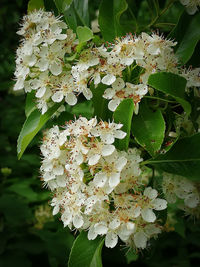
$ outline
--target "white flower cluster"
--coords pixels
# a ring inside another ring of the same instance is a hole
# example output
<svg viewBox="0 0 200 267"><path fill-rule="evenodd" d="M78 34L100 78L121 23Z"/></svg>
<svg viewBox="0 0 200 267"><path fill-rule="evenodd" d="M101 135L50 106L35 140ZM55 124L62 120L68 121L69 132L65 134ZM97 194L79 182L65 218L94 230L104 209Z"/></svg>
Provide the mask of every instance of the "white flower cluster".
<svg viewBox="0 0 200 267"><path fill-rule="evenodd" d="M142 33L139 37L134 37L131 35L116 40L116 42L108 47L103 46L96 48L92 48L85 51L80 55L80 58L76 65L72 67L72 74L75 80L76 85L79 87L79 90L85 92L85 96L89 99L93 97L89 87L89 81L94 81L94 85L96 86L101 82L107 85L111 85L111 88L106 89L103 97L111 100L108 107L113 112L124 98L132 98L135 104L137 111L138 109L138 104L143 96L148 92L147 82L149 75L158 71L165 71L177 73L177 59L174 54L172 47L176 45L174 42L167 40L156 34L149 35L146 33ZM127 67L131 68L132 63L142 68L142 72L140 76L140 84L133 84L129 82L125 83L122 77L122 73Z"/></svg>
<svg viewBox="0 0 200 267"><path fill-rule="evenodd" d="M23 37L20 47L17 50L16 69L15 73L16 83L13 90L20 90L24 88L27 93L35 90L36 104L43 114L52 106L54 102L58 103L64 100L70 105L75 105L77 102L77 97L81 92L88 100L92 98L92 93L90 89L91 82L94 82L95 88L101 83L112 87L106 89L103 97L110 100L108 107L111 111L115 111L117 107L123 99L128 98L133 99L135 106L135 113L138 113L139 103L144 95L148 93L147 81L150 74L161 71L173 72L181 75L187 79L187 87L200 86L200 69L178 69L178 61L172 48L177 44L156 34L141 33L138 37L130 34L120 39L116 39L115 43L108 46L103 45L99 47L92 46L83 50L80 54L76 53L77 40L75 40L75 35L59 17L56 18L52 13L41 10L32 13L24 17L21 29L17 33ZM125 69L131 73L132 69L138 66L142 69L139 75L139 84L135 84L123 80L123 72ZM69 63L65 63L64 58L66 54L72 54L76 57Z"/></svg>
<svg viewBox="0 0 200 267"><path fill-rule="evenodd" d="M198 11L198 7L200 7L200 0L180 0L181 3L185 6L186 6L186 10L189 15L193 15L194 14Z"/></svg>
<svg viewBox="0 0 200 267"><path fill-rule="evenodd" d="M55 193L51 203L54 215L60 212L64 226L81 230L88 230L88 239L93 240L99 235L106 235L105 240L105 246L112 248L117 244L119 238L128 245L137 248L146 248L148 240L152 237L156 237L161 231L161 227L156 220L156 215L154 211L164 210L167 206L166 200L158 198L158 192L150 187L146 187L150 174L146 169L141 169L139 164L142 160L138 149L129 149L128 152L122 151L118 151L113 144L116 138L120 139L124 138L126 134L119 129L123 126L112 122L97 122L96 118L88 119L81 117L75 121L67 123L66 127L61 131L56 125L45 133L41 150L43 157L41 172L42 178L45 184Z"/></svg>
<svg viewBox="0 0 200 267"><path fill-rule="evenodd" d="M186 178L181 176L168 173L164 173L163 176L163 181L162 186L166 199L169 203L175 203L178 199L182 199L184 201L184 205L185 207L190 209L194 209L198 207L200 203L200 192L198 189L197 183L191 181Z"/></svg>
<svg viewBox="0 0 200 267"><path fill-rule="evenodd" d="M26 93L35 90L35 95L37 99L37 106L44 114L47 110L52 104L51 98L55 102L59 102L65 97L66 102L73 106L76 102L76 98L72 90L73 88L73 80L70 73L67 69L64 63L64 55L72 52L73 43L75 38L75 35L59 17L56 18L51 12L46 12L42 10L39 10L24 16L21 28L17 33L23 37L20 45L17 50L16 67L15 73L16 81L14 88L14 90L20 90L24 88ZM62 91L63 97L58 93Z"/></svg>

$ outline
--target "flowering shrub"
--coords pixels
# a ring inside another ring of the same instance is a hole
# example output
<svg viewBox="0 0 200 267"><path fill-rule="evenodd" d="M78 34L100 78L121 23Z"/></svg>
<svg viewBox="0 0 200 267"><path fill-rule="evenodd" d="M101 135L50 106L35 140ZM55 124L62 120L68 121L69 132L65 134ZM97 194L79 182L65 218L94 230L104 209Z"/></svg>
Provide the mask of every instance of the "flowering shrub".
<svg viewBox="0 0 200 267"><path fill-rule="evenodd" d="M85 243L89 248L93 246L100 251L105 238L105 247L114 248L119 241L136 253L150 245L152 238L157 238L160 233L166 230L166 221L170 216L171 205L174 204L176 210L182 210L189 216L199 217L200 188L199 183L200 136L199 131L199 106L200 68L196 65L192 67L186 63L196 61L193 52L200 37L198 28L200 19L199 13L191 18L189 26L197 24L196 35L191 32L192 43L189 39L181 38L178 31L188 16L184 11L173 29L164 27L163 34L149 31L155 28L163 28L156 24L162 16L176 1L168 1L162 11L158 12L159 6L157 1L147 1L157 14L148 27L136 27L136 33L130 33L119 18L122 13L129 22L126 12L128 5L125 0L118 1L121 6L112 5L114 18L109 18L106 9L110 5L103 0L100 7L99 16L100 33L94 34L88 26L75 26L67 11L76 7L77 3L70 0L69 6L63 1L54 1L59 12L65 15L56 17L52 11L46 11L42 3L31 0L29 6L29 13L23 19L18 34L23 38L17 51L14 90L23 90L27 93L26 112L27 117L18 139L18 154L20 158L33 138L49 119L63 117L63 122L45 130L40 148L42 157L40 171L43 185L54 193L50 204L53 208L53 215L59 214L64 227L81 231L80 235L75 242L70 255L69 266L78 266L76 260L79 244ZM190 15L197 11L199 1L181 1ZM81 111L78 115L74 110L77 106L85 104L88 117ZM101 266L100 254L94 253L94 260L99 262L96 266ZM108 20L112 20L112 27L108 29ZM176 3L179 9L183 9L180 3ZM81 259L87 256L87 248ZM91 263L87 262L87 266L95 266ZM75 16L72 9L70 15ZM166 27L172 24L166 23ZM73 114L81 116L73 117Z"/></svg>

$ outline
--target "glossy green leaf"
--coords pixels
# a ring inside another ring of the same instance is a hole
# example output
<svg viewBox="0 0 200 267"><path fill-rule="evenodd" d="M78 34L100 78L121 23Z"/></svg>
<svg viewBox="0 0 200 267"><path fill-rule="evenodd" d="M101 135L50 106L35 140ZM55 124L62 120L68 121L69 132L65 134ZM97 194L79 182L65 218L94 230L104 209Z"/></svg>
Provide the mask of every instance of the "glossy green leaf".
<svg viewBox="0 0 200 267"><path fill-rule="evenodd" d="M54 0L54 2L58 10L58 11L62 13L68 9L73 1L74 0Z"/></svg>
<svg viewBox="0 0 200 267"><path fill-rule="evenodd" d="M102 267L101 255L101 251L105 240L99 237L94 240L88 240L86 232L82 231L76 239L73 244L69 258L68 265L68 267L78 267L82 266L87 267Z"/></svg>
<svg viewBox="0 0 200 267"><path fill-rule="evenodd" d="M96 89L93 84L92 84L90 88L93 94L92 100L94 109L94 116L98 116L96 117L103 120L107 120L112 118L112 113L109 109L108 111L108 100L102 97L103 94L107 87L107 85L105 85L101 83L101 84L98 85Z"/></svg>
<svg viewBox="0 0 200 267"><path fill-rule="evenodd" d="M77 20L75 12L74 7L72 4L68 9L64 9L63 13L64 15L65 20L69 27L70 28L75 32L76 32L77 24Z"/></svg>
<svg viewBox="0 0 200 267"><path fill-rule="evenodd" d="M79 43L83 43L88 41L92 39L93 37L93 33L91 29L86 26L78 26L76 30L79 42Z"/></svg>
<svg viewBox="0 0 200 267"><path fill-rule="evenodd" d="M21 130L20 134L18 138L17 144L17 148L18 158L20 159L24 152L26 148L31 141L34 137L44 125L51 117L55 112L61 104L59 103L57 104L56 104L48 110L45 114L41 115L41 114L38 110L34 110L26 120Z"/></svg>
<svg viewBox="0 0 200 267"><path fill-rule="evenodd" d="M105 41L113 41L116 37L124 35L126 32L124 31L122 26L120 22L120 18L123 12L125 12L128 6L126 2L126 0L102 0L100 5L99 12L99 19L98 19L101 32Z"/></svg>
<svg viewBox="0 0 200 267"><path fill-rule="evenodd" d="M43 0L30 0L28 3L28 12L31 12L35 10L39 10L40 8L44 8L44 4Z"/></svg>
<svg viewBox="0 0 200 267"><path fill-rule="evenodd" d="M159 72L161 73L156 73L149 76L148 83L150 86L162 92L167 94L176 99L177 102L181 104L187 114L188 115L189 115L191 111L191 107L190 103L185 100L185 93L186 79L178 75L172 73L166 72Z"/></svg>
<svg viewBox="0 0 200 267"><path fill-rule="evenodd" d="M75 11L78 18L82 24L82 25L90 27L89 26L89 17L88 4L88 0L73 0L74 8Z"/></svg>
<svg viewBox="0 0 200 267"><path fill-rule="evenodd" d="M129 142L130 136L131 126L132 118L134 110L134 103L132 99L124 99L119 105L115 111L113 116L114 118L114 122L117 123L122 123L123 125L124 126L120 129L127 133L126 137L120 140L118 138L116 141L116 147L121 150L127 150L129 146Z"/></svg>
<svg viewBox="0 0 200 267"><path fill-rule="evenodd" d="M194 16L189 15L185 10L181 16L178 23L174 29L170 34L169 36L170 38L174 38L178 43L176 49L176 54L179 59L179 61L183 64L187 63L188 61L191 57L199 40L200 40L200 13L197 12Z"/></svg>
<svg viewBox="0 0 200 267"><path fill-rule="evenodd" d="M160 149L164 139L165 131L165 122L161 112L159 109L154 112L148 108L148 107L145 103L141 103L140 106L139 110L139 114L133 117L132 132L137 142L154 157L159 150Z"/></svg>
<svg viewBox="0 0 200 267"><path fill-rule="evenodd" d="M25 110L25 114L27 118L31 113L33 111L36 109L35 100L35 94L33 90L32 92L28 93L27 94L26 99Z"/></svg>
<svg viewBox="0 0 200 267"><path fill-rule="evenodd" d="M168 152L162 155L159 155L157 158L146 161L146 163L153 165L158 168L164 171L186 177L189 179L199 181L200 179L200 133L199 133L190 137L186 137L179 140L178 140Z"/></svg>

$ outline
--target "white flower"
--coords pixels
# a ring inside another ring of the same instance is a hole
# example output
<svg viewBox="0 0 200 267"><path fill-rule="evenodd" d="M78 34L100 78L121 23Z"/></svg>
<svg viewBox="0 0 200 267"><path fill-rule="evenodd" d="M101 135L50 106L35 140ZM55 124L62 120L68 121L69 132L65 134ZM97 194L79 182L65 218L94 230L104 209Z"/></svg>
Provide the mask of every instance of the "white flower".
<svg viewBox="0 0 200 267"><path fill-rule="evenodd" d="M138 104L143 96L148 93L148 89L147 85L141 84L136 85L129 83L127 83L125 84L122 78L117 78L115 82L112 84L112 88L110 88L106 89L103 95L103 97L107 99L111 99L111 100L108 105L108 107L111 111L115 111L118 106L123 99L129 98L133 99L134 102L137 109Z"/></svg>
<svg viewBox="0 0 200 267"><path fill-rule="evenodd" d="M185 6L186 6L186 10L189 15L192 15L196 13L197 10L198 12L198 7L200 7L200 0L180 0L181 3Z"/></svg>
<svg viewBox="0 0 200 267"><path fill-rule="evenodd" d="M162 185L163 191L168 202L171 203L175 203L178 198L184 200L184 203L187 207L192 209L197 207L200 202L200 195L197 184L196 183L184 177L167 173L163 173L163 181Z"/></svg>

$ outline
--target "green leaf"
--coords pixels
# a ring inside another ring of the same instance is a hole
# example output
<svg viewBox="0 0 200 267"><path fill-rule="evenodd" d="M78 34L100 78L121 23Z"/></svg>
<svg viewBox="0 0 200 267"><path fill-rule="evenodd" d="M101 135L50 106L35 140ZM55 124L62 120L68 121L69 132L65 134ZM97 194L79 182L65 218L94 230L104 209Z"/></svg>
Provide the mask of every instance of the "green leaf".
<svg viewBox="0 0 200 267"><path fill-rule="evenodd" d="M98 116L96 117L103 120L107 120L111 118L112 118L112 112L108 110L108 100L102 97L103 94L107 87L108 86L101 83L95 88L93 83L90 88L93 94L92 100L94 109L94 116Z"/></svg>
<svg viewBox="0 0 200 267"><path fill-rule="evenodd" d="M164 72L159 72L161 73L156 73L149 76L148 83L150 86L162 92L167 94L176 99L177 102L181 104L188 116L191 112L191 107L190 103L185 100L185 93L186 79L178 75L172 73Z"/></svg>
<svg viewBox="0 0 200 267"><path fill-rule="evenodd" d="M116 140L116 145L118 149L123 150L127 150L129 146L130 133L131 129L131 123L134 110L134 103L132 99L124 99L119 105L115 111L113 115L115 123L122 123L123 125L122 130L127 133L126 137L120 140Z"/></svg>
<svg viewBox="0 0 200 267"><path fill-rule="evenodd" d="M63 13L65 11L69 8L73 1L74 0L54 0L54 2L59 12Z"/></svg>
<svg viewBox="0 0 200 267"><path fill-rule="evenodd" d="M33 90L32 92L28 93L27 94L26 99L25 110L25 114L27 118L32 112L32 111L36 109L35 100L35 94Z"/></svg>
<svg viewBox="0 0 200 267"><path fill-rule="evenodd" d="M31 141L34 137L44 125L51 117L55 112L61 104L59 103L57 104L56 104L48 110L45 114L41 115L41 114L38 110L34 110L26 120L21 130L20 134L18 138L17 144L17 148L18 158L20 159L24 152L26 148Z"/></svg>
<svg viewBox="0 0 200 267"><path fill-rule="evenodd" d="M140 106L139 110L139 114L133 117L132 132L137 142L146 150L151 154L149 155L155 156L156 154L159 150L160 149L164 139L165 131L165 122L161 112L159 109L154 112L148 108L148 107L145 103L141 103Z"/></svg>
<svg viewBox="0 0 200 267"><path fill-rule="evenodd" d="M43 0L30 0L28 3L28 13L34 11L35 10L39 10L40 8L44 8L44 4Z"/></svg>
<svg viewBox="0 0 200 267"><path fill-rule="evenodd" d="M84 26L88 26L89 28L89 17L88 4L88 0L75 0L73 1L74 7L74 9L78 18L80 21Z"/></svg>
<svg viewBox="0 0 200 267"><path fill-rule="evenodd" d="M26 198L30 201L37 201L38 198L36 197L38 196L36 192L35 193L31 187L31 179L28 180L25 180L19 181L15 183L8 187L8 190L14 192L19 195Z"/></svg>
<svg viewBox="0 0 200 267"><path fill-rule="evenodd" d="M93 37L93 33L91 29L86 26L78 26L76 30L79 41L79 43L83 43L88 41L92 39Z"/></svg>
<svg viewBox="0 0 200 267"><path fill-rule="evenodd" d="M126 2L126 0L102 0L100 5L99 12L99 19L98 19L101 32L105 41L109 41L109 42L113 41L116 37L124 35L126 33L123 28L120 22L120 18L123 12L125 12L128 6Z"/></svg>
<svg viewBox="0 0 200 267"><path fill-rule="evenodd" d="M191 57L199 40L200 40L200 13L196 13L196 14L192 16L188 14L184 11L180 18L178 23L174 29L170 34L169 37L174 39L178 42L177 47L176 54L179 59L179 61L183 64L187 63L188 61Z"/></svg>
<svg viewBox="0 0 200 267"><path fill-rule="evenodd" d="M82 231L79 235L74 242L69 258L68 265L68 267L78 267L82 266L87 267L102 267L101 255L101 251L105 240L99 237L94 240L88 240L86 232Z"/></svg>
<svg viewBox="0 0 200 267"><path fill-rule="evenodd" d="M74 7L72 4L68 9L64 9L63 13L64 15L65 20L69 27L70 28L75 32L76 32L77 24L77 20L75 12Z"/></svg>
<svg viewBox="0 0 200 267"><path fill-rule="evenodd" d="M147 159L146 163L154 166L164 171L175 174L183 176L187 178L195 181L199 181L200 179L200 174L199 176L200 170L200 133L198 133L190 137L186 137L178 140L167 153L158 156L157 158L148 160Z"/></svg>
<svg viewBox="0 0 200 267"><path fill-rule="evenodd" d="M126 258L127 264L129 264L135 261L137 261L137 260L139 256L135 251L132 250L134 249L130 249L126 254L125 256Z"/></svg>

